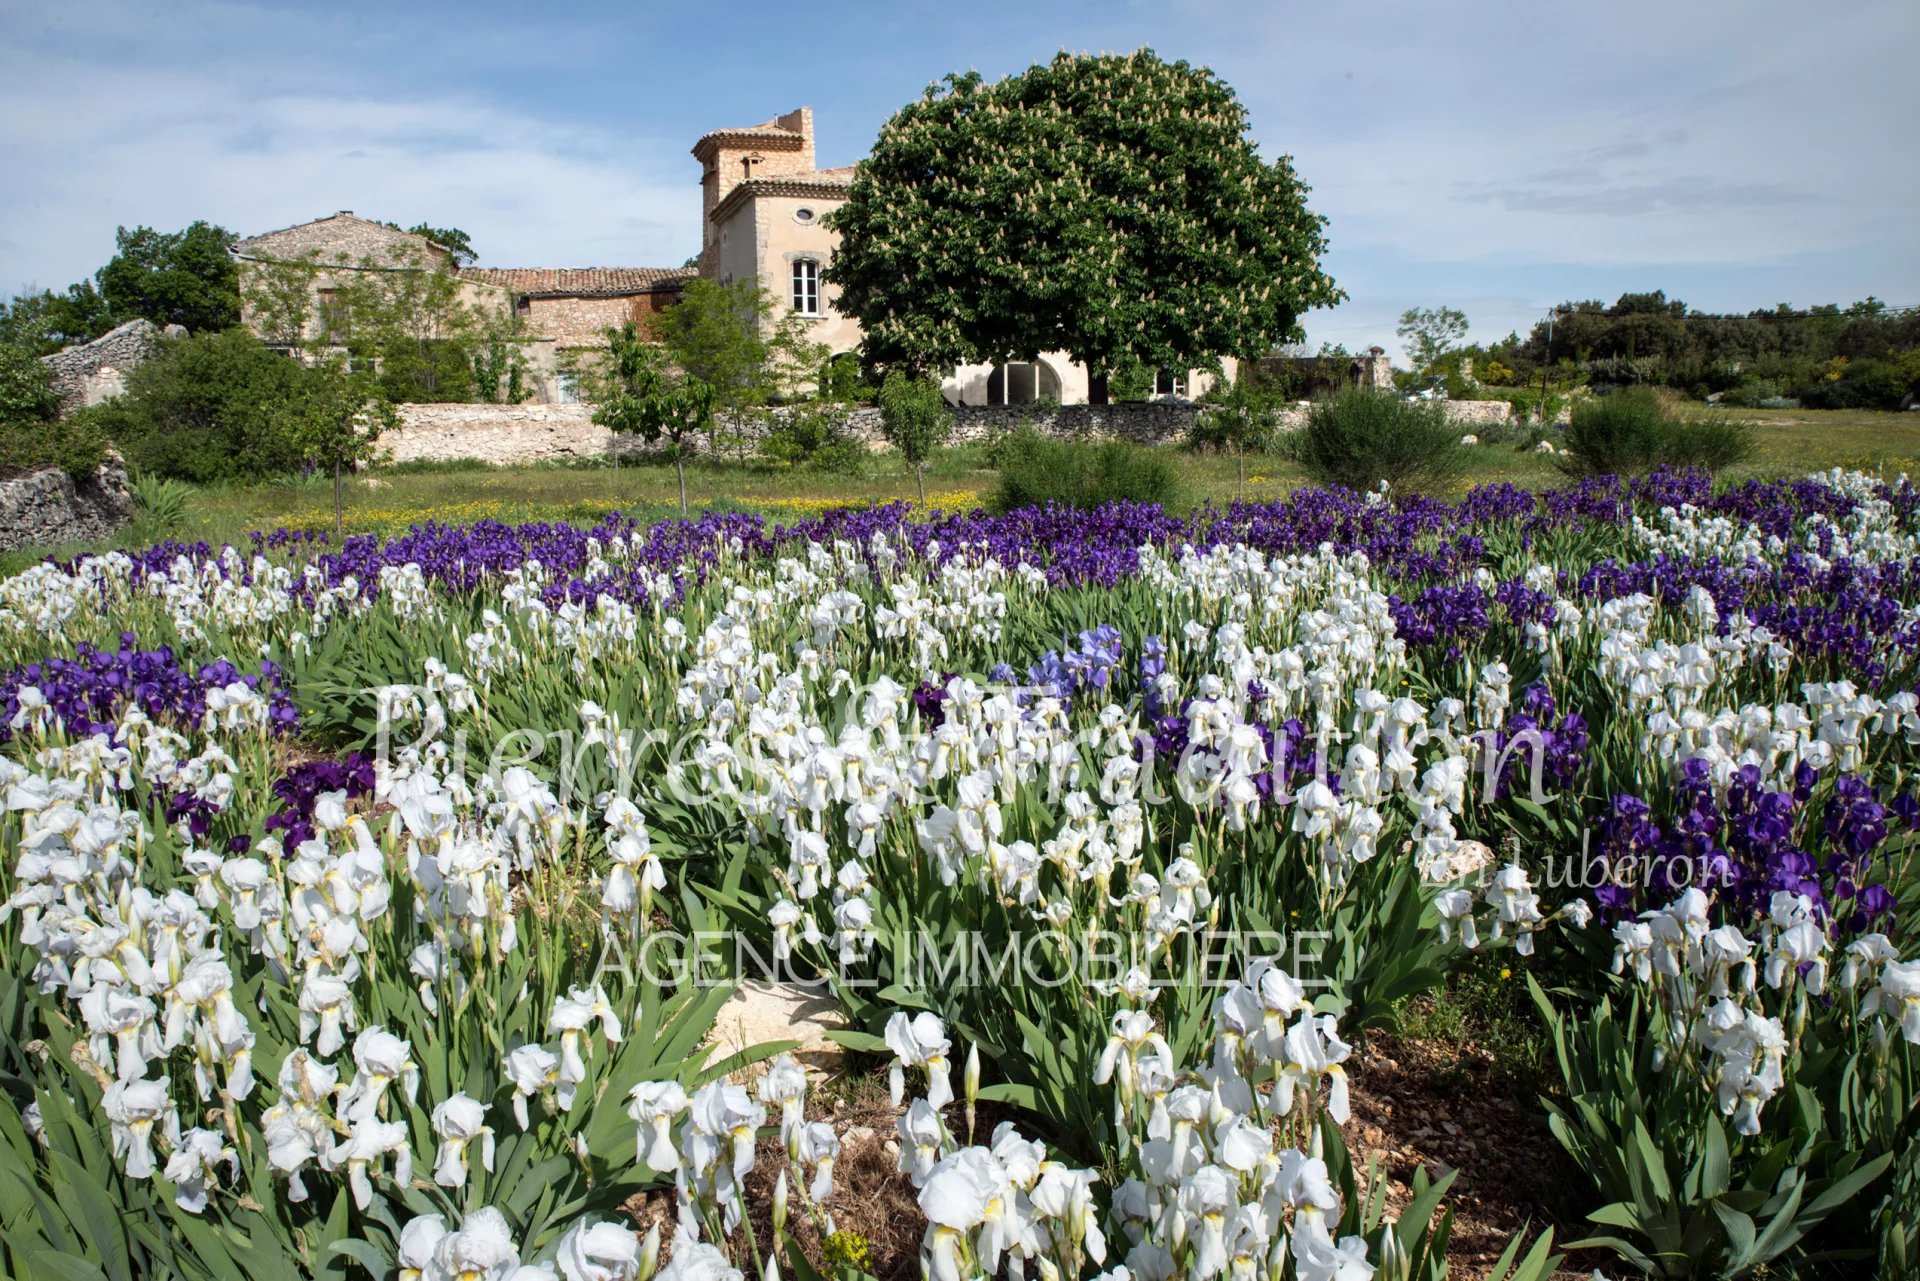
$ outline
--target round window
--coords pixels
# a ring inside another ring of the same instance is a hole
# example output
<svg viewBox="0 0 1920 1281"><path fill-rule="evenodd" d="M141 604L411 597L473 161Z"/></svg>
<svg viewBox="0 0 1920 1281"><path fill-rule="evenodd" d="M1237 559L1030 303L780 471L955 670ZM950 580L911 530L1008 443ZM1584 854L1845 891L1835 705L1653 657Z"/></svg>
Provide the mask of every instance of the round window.
<svg viewBox="0 0 1920 1281"><path fill-rule="evenodd" d="M794 211L794 217L797 222L807 224L815 220L815 212L812 208L802 207Z"/></svg>

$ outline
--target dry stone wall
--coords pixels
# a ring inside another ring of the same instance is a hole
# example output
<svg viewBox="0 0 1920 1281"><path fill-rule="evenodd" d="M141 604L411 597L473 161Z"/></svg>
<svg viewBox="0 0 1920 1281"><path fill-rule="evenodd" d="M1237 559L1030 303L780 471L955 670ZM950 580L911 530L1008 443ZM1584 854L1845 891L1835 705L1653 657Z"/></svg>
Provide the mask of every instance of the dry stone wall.
<svg viewBox="0 0 1920 1281"><path fill-rule="evenodd" d="M1182 438L1202 411L1202 406L1177 401L1106 405L1024 406L957 406L952 437L955 442L978 440L1025 425L1046 434L1074 438L1115 438L1144 443L1164 443Z"/></svg>
<svg viewBox="0 0 1920 1281"><path fill-rule="evenodd" d="M92 342L75 345L42 357L50 372L54 390L59 398L62 416L117 396L124 388L124 375L154 353L162 332L146 319L135 319L119 326ZM169 326L169 335L180 327Z"/></svg>
<svg viewBox="0 0 1920 1281"><path fill-rule="evenodd" d="M592 406L578 404L477 405L473 404L408 404L398 406L402 426L383 435L379 443L393 461L475 459L497 465L521 465L545 460L602 456L617 448L623 455L643 452L647 446L635 437L619 437L592 422ZM1205 408L1191 403L1171 402L1145 404L994 407L960 406L954 412L953 442L977 441L1024 424L1047 434L1088 439L1117 438L1151 445L1181 440ZM1506 422L1512 412L1504 402L1447 402L1447 414L1467 431ZM846 425L853 436L876 446L882 441L879 410L867 406L853 410ZM1284 413L1282 427L1290 430L1304 425L1306 409L1295 406ZM736 424L751 439L767 430L766 419ZM775 410L771 421L778 423L783 411Z"/></svg>
<svg viewBox="0 0 1920 1281"><path fill-rule="evenodd" d="M522 464L552 459L599 456L610 452L615 434L591 422L592 406L578 404L520 405L404 404L397 407L402 425L381 435L378 447L393 461L474 459L498 465Z"/></svg>
<svg viewBox="0 0 1920 1281"><path fill-rule="evenodd" d="M0 482L0 552L98 540L108 537L131 519L135 508L126 473L119 460L110 459L95 475L76 482L67 472L53 468Z"/></svg>

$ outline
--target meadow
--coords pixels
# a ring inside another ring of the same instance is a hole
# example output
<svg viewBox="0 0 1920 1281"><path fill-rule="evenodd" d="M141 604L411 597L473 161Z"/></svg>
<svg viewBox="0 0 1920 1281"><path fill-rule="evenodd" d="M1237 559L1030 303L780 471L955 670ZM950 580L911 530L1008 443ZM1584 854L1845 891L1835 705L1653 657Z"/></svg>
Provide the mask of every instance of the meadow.
<svg viewBox="0 0 1920 1281"><path fill-rule="evenodd" d="M1117 1281L1606 1276L1914 1276L1920 1191L1920 969L1913 831L1920 828L1920 493L1899 476L1920 436L1904 417L1765 425L1754 475L1567 479L1500 445L1462 494L1391 499L1310 488L1274 458L1234 505L1235 460L1182 455L1191 503L984 514L991 475L976 450L949 450L916 511L884 458L863 478L696 468L694 495L732 508L662 517L671 469L389 470L355 484L348 539L331 539L331 490L291 486L199 495L171 540L22 565L0 583L0 1092L0 1272L28 1277L368 1277L684 1281L1030 1277ZM831 1003L843 1058L824 1076L788 1041L709 1049L734 986L770 973Z"/></svg>
<svg viewBox="0 0 1920 1281"><path fill-rule="evenodd" d="M344 525L351 532L389 534L420 521L596 521L614 511L646 520L678 514L675 472L666 462L614 465L595 459L513 467L458 462L375 466L347 481ZM1705 411L1755 423L1754 458L1728 473L1730 478L1768 477L1841 467L1891 479L1904 472L1920 473L1920 415L1814 410ZM688 469L690 503L700 509L759 512L775 519L793 519L848 505L871 505L917 498L915 478L894 452L880 450L858 476L711 457L697 460ZM331 477L315 475L301 480L197 488L180 520L167 527L139 524L112 545L135 547L165 536L222 543L273 528L331 531L334 517ZM1249 457L1243 491L1233 457L1168 449L1184 487L1181 508L1210 503L1222 507L1237 497L1272 502L1311 482L1298 465L1277 454ZM989 447L976 444L937 450L927 474L929 502L938 511L964 510L990 499L998 479ZM1450 498L1477 484L1507 482L1538 490L1565 482L1551 459L1513 444L1485 444L1474 448L1472 465ZM42 553L0 554L0 568L19 568ZM63 547L43 550L67 556L96 547Z"/></svg>

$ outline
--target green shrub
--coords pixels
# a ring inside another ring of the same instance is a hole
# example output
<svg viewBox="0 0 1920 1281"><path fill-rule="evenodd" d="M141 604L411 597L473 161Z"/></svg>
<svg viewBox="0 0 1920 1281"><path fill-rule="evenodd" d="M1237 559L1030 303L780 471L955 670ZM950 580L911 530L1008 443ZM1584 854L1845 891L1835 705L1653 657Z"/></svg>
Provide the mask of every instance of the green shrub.
<svg viewBox="0 0 1920 1281"><path fill-rule="evenodd" d="M22 424L49 422L58 415L58 399L52 387L50 371L40 359L22 348L0 344L0 426L11 427Z"/></svg>
<svg viewBox="0 0 1920 1281"><path fill-rule="evenodd" d="M1744 461L1752 455L1755 447L1752 424L1726 419L1710 419L1674 423L1664 461L1673 466L1699 469L1714 473Z"/></svg>
<svg viewBox="0 0 1920 1281"><path fill-rule="evenodd" d="M0 479L53 467L61 468L77 479L92 476L107 459L110 449L108 438L94 424L87 413L57 422L0 425Z"/></svg>
<svg viewBox="0 0 1920 1281"><path fill-rule="evenodd" d="M1802 404L1810 408L1899 410L1908 396L1920 394L1920 349L1894 354L1886 358L1833 362L1833 367L1795 390Z"/></svg>
<svg viewBox="0 0 1920 1281"><path fill-rule="evenodd" d="M1281 432L1280 421L1288 402L1270 384L1244 376L1231 382L1221 379L1202 400L1207 409L1196 417L1185 438L1188 447L1201 452L1253 453L1270 452Z"/></svg>
<svg viewBox="0 0 1920 1281"><path fill-rule="evenodd" d="M1318 482L1363 491L1376 488L1383 479L1396 491L1429 492L1444 488L1458 477L1468 464L1460 426L1448 421L1443 404L1403 399L1389 393L1353 388L1313 404L1306 425L1298 434L1297 460Z"/></svg>
<svg viewBox="0 0 1920 1281"><path fill-rule="evenodd" d="M268 348L243 329L169 340L156 356L129 372L125 394L92 410L96 422L117 445L133 469L201 484L225 480L248 479L300 469L310 461L303 438L309 418L344 400L342 385L353 376L334 364L309 365Z"/></svg>
<svg viewBox="0 0 1920 1281"><path fill-rule="evenodd" d="M104 461L109 447L99 431L83 420L57 421L59 405L47 366L28 350L0 344L0 477L17 475L56 466L77 477L92 475Z"/></svg>
<svg viewBox="0 0 1920 1281"><path fill-rule="evenodd" d="M1574 474L1634 475L1659 466L1670 434L1671 421L1664 403L1652 389L1639 386L1576 403L1562 441L1568 458L1563 467Z"/></svg>
<svg viewBox="0 0 1920 1281"><path fill-rule="evenodd" d="M897 449L914 472L921 505L925 505L925 464L932 451L945 441L952 431L953 416L938 383L930 378L910 376L903 369L889 372L877 394L877 404L881 414L881 429L887 441Z"/></svg>
<svg viewBox="0 0 1920 1281"><path fill-rule="evenodd" d="M1562 441L1566 456L1562 469L1576 475L1638 475L1662 465L1718 470L1748 458L1754 447L1750 426L1726 420L1687 421L1676 418L1665 399L1652 388L1631 388L1577 403Z"/></svg>
<svg viewBox="0 0 1920 1281"><path fill-rule="evenodd" d="M775 421L774 428L760 441L760 452L773 462L791 467L803 467L845 475L856 475L864 470L869 452L863 442L853 439L848 432L848 414L842 406L828 403L793 409Z"/></svg>
<svg viewBox="0 0 1920 1281"><path fill-rule="evenodd" d="M999 512L1050 503L1087 510L1114 501L1133 501L1174 505L1182 493L1178 473L1168 456L1154 449L1117 441L1097 442L1058 440L1030 431L1010 434L999 446L1000 481L992 505Z"/></svg>
<svg viewBox="0 0 1920 1281"><path fill-rule="evenodd" d="M1769 379L1756 379L1722 392L1718 403L1723 406L1745 408L1766 408L1786 398L1779 383Z"/></svg>

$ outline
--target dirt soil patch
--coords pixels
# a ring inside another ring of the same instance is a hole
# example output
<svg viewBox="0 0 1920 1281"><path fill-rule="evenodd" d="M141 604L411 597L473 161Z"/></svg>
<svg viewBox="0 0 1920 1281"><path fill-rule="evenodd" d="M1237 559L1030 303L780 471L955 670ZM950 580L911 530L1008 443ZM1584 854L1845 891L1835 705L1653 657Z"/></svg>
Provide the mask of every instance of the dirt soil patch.
<svg viewBox="0 0 1920 1281"><path fill-rule="evenodd" d="M1445 1203L1454 1210L1448 1257L1457 1277L1484 1277L1514 1236L1523 1232L1530 1238L1552 1226L1556 1244L1585 1236L1593 1226L1566 1212L1566 1190L1580 1179L1543 1124L1540 1105L1517 1098L1512 1084L1486 1051L1433 1041L1384 1035L1375 1037L1351 1074L1351 1120L1344 1130L1353 1161L1364 1185L1368 1164L1376 1158L1387 1181L1389 1213L1397 1214L1411 1201L1411 1181L1420 1167L1433 1179L1459 1171ZM1608 1257L1585 1253L1565 1258L1555 1277L1586 1277Z"/></svg>

